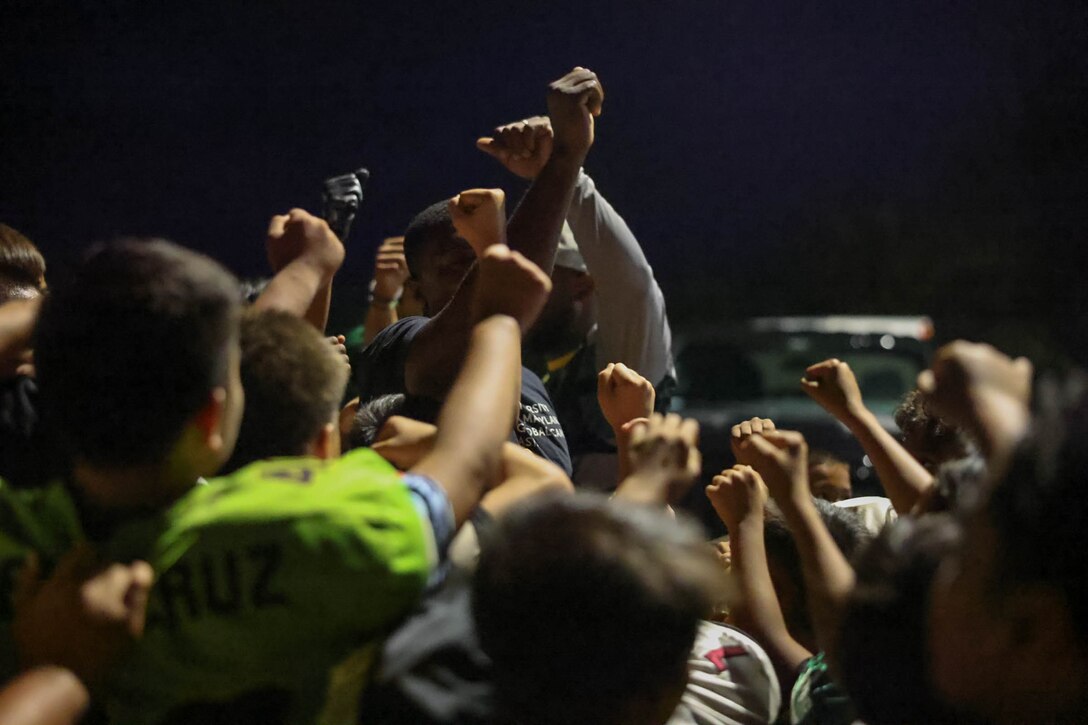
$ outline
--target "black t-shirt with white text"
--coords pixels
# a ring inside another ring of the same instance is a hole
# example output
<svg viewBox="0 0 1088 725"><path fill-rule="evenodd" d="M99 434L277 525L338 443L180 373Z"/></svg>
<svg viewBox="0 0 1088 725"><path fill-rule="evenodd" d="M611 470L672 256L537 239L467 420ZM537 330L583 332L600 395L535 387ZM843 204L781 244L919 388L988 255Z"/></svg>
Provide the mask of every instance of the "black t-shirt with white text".
<svg viewBox="0 0 1088 725"><path fill-rule="evenodd" d="M406 317L380 332L361 353L359 366L354 371L361 401L365 403L381 395L407 393L404 377L405 365L413 339L428 321L427 317ZM573 472L565 436L549 396L539 377L529 369L523 367L519 415L511 439L526 448L561 467L569 476ZM403 413L410 417L434 423L442 403L431 399L408 395Z"/></svg>

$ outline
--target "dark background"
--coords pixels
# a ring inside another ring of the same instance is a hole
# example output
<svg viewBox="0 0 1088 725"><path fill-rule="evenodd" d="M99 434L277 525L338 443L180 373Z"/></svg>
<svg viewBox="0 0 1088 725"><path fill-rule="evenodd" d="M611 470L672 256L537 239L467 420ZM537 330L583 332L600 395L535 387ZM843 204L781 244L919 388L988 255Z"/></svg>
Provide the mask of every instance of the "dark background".
<svg viewBox="0 0 1088 725"><path fill-rule="evenodd" d="M935 316L939 335L981 338L1051 361L1088 358L1088 256L1082 250L1088 226L1088 22L1083 1L745 1L449 3L445 2L184 3L0 1L0 218L37 241L55 269L90 241L120 234L163 235L216 256L244 276L264 273L262 236L269 216L297 204L317 211L321 179L365 164L372 172L371 187L351 240L341 288L365 285L379 238L401 231L416 210L465 187L501 185L516 199L523 187L474 148L474 139L497 124L544 111L545 84L577 64L597 70L608 94L587 170L639 235L665 289L675 325L756 313L927 313Z"/></svg>

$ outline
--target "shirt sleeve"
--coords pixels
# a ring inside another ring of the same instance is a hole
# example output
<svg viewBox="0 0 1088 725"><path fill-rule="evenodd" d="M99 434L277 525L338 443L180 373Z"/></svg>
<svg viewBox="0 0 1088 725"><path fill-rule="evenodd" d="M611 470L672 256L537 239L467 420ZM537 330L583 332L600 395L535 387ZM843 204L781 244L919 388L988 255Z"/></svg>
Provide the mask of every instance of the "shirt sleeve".
<svg viewBox="0 0 1088 725"><path fill-rule="evenodd" d="M434 535L435 546L440 559L444 557L456 532L456 525L452 507L445 492L440 485L428 476L412 472L403 474L403 481L408 488L413 502L423 521L428 524Z"/></svg>
<svg viewBox="0 0 1088 725"><path fill-rule="evenodd" d="M594 181L581 170L567 219L589 272L594 278L598 310L597 370L610 362L622 362L637 371L656 385L667 376L675 378L671 347L671 332L666 314L664 297L653 275L653 271L631 230L623 219L597 190Z"/></svg>

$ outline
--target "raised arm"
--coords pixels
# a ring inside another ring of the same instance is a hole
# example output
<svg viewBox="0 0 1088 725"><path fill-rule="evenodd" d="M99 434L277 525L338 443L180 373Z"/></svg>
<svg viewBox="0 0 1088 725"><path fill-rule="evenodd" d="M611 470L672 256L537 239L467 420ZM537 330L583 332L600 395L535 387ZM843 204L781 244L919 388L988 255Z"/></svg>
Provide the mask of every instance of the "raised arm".
<svg viewBox="0 0 1088 725"><path fill-rule="evenodd" d="M909 514L915 506L934 485L933 477L879 422L874 414L865 407L856 379L848 364L837 359L830 359L808 367L801 383L802 389L814 400L849 429L869 457L888 496L897 512L903 515Z"/></svg>
<svg viewBox="0 0 1088 725"><path fill-rule="evenodd" d="M701 456L698 446L699 424L693 419L683 419L675 414L654 414L646 424L635 426L632 432L629 455L629 475L621 482L614 495L614 499L655 506L665 506L679 500L695 481L701 470Z"/></svg>
<svg viewBox="0 0 1088 725"><path fill-rule="evenodd" d="M541 270L523 257L500 244L489 248L480 261L477 295L471 315L482 321L473 330L465 362L441 410L434 450L411 470L428 476L443 486L450 500L458 526L467 519L484 493L499 480L502 470L501 449L513 426L520 397L521 360L520 356L521 330L536 320L551 289L550 280Z"/></svg>
<svg viewBox="0 0 1088 725"><path fill-rule="evenodd" d="M918 381L919 388L928 395L938 413L968 430L979 444L993 471L1000 469L1029 425L1034 369L1030 361L1023 357L1012 359L989 345L959 340L942 347L935 356L930 369L920 374Z"/></svg>
<svg viewBox="0 0 1088 725"><path fill-rule="evenodd" d="M760 473L794 536L801 561L810 614L819 645L826 652L834 652L842 612L854 586L855 574L829 532L813 502L808 481L807 464L807 445L802 435L792 431L766 431L741 440L737 445L740 462L751 466Z"/></svg>
<svg viewBox="0 0 1088 725"><path fill-rule="evenodd" d="M344 247L325 221L300 209L292 209L288 214L274 216L270 223L266 244L270 266L276 275L254 303L254 310L277 309L308 320L323 333L328 311L327 303L333 277L344 261Z"/></svg>
<svg viewBox="0 0 1088 725"><path fill-rule="evenodd" d="M764 536L764 519L767 496L766 486L757 472L749 466L737 465L715 477L705 491L711 503L730 534L731 570L738 589L737 600L730 603L730 612L734 624L761 642L771 658L783 688L787 693L801 664L812 655L790 635L770 575Z"/></svg>
<svg viewBox="0 0 1088 725"><path fill-rule="evenodd" d="M366 315L364 322L364 344L368 344L381 331L398 320L397 304L400 300L409 274L404 253L404 236L385 238L376 255L374 276L371 284Z"/></svg>
<svg viewBox="0 0 1088 725"><path fill-rule="evenodd" d="M630 474L630 446L633 429L632 421L648 419L653 413L656 399L656 392L650 381L622 363L609 363L598 375L598 402L603 415L613 431L617 443L618 465L618 482L622 481Z"/></svg>

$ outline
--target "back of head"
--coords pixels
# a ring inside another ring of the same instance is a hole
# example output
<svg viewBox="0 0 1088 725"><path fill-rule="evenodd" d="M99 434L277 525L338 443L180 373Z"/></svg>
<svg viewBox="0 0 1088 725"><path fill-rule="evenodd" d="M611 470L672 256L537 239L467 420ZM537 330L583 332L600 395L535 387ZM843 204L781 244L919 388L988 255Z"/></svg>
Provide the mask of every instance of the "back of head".
<svg viewBox="0 0 1088 725"><path fill-rule="evenodd" d="M125 240L93 247L67 278L54 285L43 307L37 331L35 358L45 415L75 456L91 464L106 467L161 463L177 440L189 419L206 403L213 388L227 384L231 353L237 331L237 284L231 275L211 259L161 240Z"/></svg>
<svg viewBox="0 0 1088 725"><path fill-rule="evenodd" d="M778 592L791 633L796 637L811 635L811 621L809 617L800 556L793 534L782 517L773 508L768 510L764 528L764 541L769 562L772 566L772 571L787 579L792 586L792 597L783 600L783 592ZM854 557L871 539L870 534L856 515L821 499L813 498L813 503L839 549L848 560ZM776 587L785 582L775 581Z"/></svg>
<svg viewBox="0 0 1088 725"><path fill-rule="evenodd" d="M348 370L333 347L311 324L286 312L270 310L243 313L240 329L241 377L246 403L238 438L233 455L222 471L226 473L255 461L273 457L303 455L309 443L335 420L347 381Z"/></svg>
<svg viewBox="0 0 1088 725"><path fill-rule="evenodd" d="M959 527L950 514L935 514L918 519L904 518L885 528L856 562L857 583L849 601L843 623L839 657L841 677L860 718L871 725L897 725L901 723L940 723L965 722L960 714L947 711L930 683L926 627L930 587L942 557L952 550L958 538Z"/></svg>
<svg viewBox="0 0 1088 725"><path fill-rule="evenodd" d="M407 265L412 277L418 278L420 274L421 260L427 246L434 241L449 239L457 236L448 207L448 201L444 200L433 204L416 215L409 224L404 235L404 252Z"/></svg>
<svg viewBox="0 0 1088 725"><path fill-rule="evenodd" d="M349 450L372 446L381 428L390 417L400 414L404 410L406 399L405 394L386 394L378 397L360 406L353 419L350 433L345 448Z"/></svg>
<svg viewBox="0 0 1088 725"><path fill-rule="evenodd" d="M970 453L971 447L966 438L959 428L942 419L930 409L926 396L919 390L913 390L906 395L894 412L894 419L902 434L905 448L932 472L942 463L964 457Z"/></svg>
<svg viewBox="0 0 1088 725"><path fill-rule="evenodd" d="M508 513L498 524L492 543L482 551L473 591L474 616L482 645L493 661L498 697L513 719L527 723L592 723L633 722L633 707L644 717L679 694L686 679L686 662L700 619L709 613L722 580L720 568L696 527L683 520L672 520L657 511L610 502L600 496L542 497Z"/></svg>
<svg viewBox="0 0 1088 725"><path fill-rule="evenodd" d="M0 303L18 299L30 299L37 296L43 287L46 268L45 261L37 247L28 239L16 230L4 224L0 224Z"/></svg>

